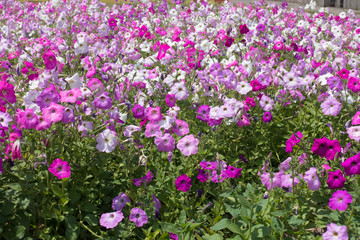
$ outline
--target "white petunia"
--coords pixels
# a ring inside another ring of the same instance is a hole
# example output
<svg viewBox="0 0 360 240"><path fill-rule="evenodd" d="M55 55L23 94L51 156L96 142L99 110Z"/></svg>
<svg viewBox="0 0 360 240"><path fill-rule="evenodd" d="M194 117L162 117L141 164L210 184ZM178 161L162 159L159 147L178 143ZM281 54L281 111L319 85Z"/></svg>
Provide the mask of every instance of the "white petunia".
<svg viewBox="0 0 360 240"><path fill-rule="evenodd" d="M105 152L109 153L113 151L115 149L117 142L116 133L108 129L105 129L102 133L101 132L97 138L97 149L101 152Z"/></svg>

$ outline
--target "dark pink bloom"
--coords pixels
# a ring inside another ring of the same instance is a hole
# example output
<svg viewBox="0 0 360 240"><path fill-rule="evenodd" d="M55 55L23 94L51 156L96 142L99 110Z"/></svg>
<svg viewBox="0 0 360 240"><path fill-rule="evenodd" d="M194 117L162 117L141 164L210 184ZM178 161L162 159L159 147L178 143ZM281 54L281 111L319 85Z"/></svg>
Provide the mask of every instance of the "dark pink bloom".
<svg viewBox="0 0 360 240"><path fill-rule="evenodd" d="M176 103L176 101L175 94L167 94L166 98L165 100L168 107L174 107Z"/></svg>
<svg viewBox="0 0 360 240"><path fill-rule="evenodd" d="M115 18L111 17L108 21L108 24L110 28L115 28L117 25L117 20Z"/></svg>
<svg viewBox="0 0 360 240"><path fill-rule="evenodd" d="M59 179L67 178L70 176L71 172L70 170L71 168L68 162L64 161L63 161L60 159L55 159L51 165L50 164L49 171L52 173Z"/></svg>
<svg viewBox="0 0 360 240"><path fill-rule="evenodd" d="M228 166L225 172L225 174L226 174L228 178L236 178L240 177L241 173L242 168L241 170L241 168L236 168L232 166Z"/></svg>
<svg viewBox="0 0 360 240"><path fill-rule="evenodd" d="M352 92L356 93L360 91L360 82L358 78L354 77L349 77L348 81L347 86Z"/></svg>
<svg viewBox="0 0 360 240"><path fill-rule="evenodd" d="M166 44L162 44L161 46L160 44L160 50L159 48L158 57L157 55L156 59L160 60L164 57L165 57L167 51L170 47L170 46Z"/></svg>
<svg viewBox="0 0 360 240"><path fill-rule="evenodd" d="M334 160L334 159L336 155L337 154L341 152L341 146L338 140L337 139L333 140L330 140L325 138L327 141L327 145L329 150L326 153L325 158L328 160Z"/></svg>
<svg viewBox="0 0 360 240"><path fill-rule="evenodd" d="M360 174L360 153L359 153L355 155L354 156L347 159L342 163L341 164L341 165L344 169L345 170L345 174L349 176L358 174L359 176Z"/></svg>
<svg viewBox="0 0 360 240"><path fill-rule="evenodd" d="M35 128L38 123L38 116L34 113L33 109L25 109L25 111L20 110L18 111L16 116L16 120L19 125L19 128L24 129L30 129Z"/></svg>
<svg viewBox="0 0 360 240"><path fill-rule="evenodd" d="M55 56L53 52L51 50L47 52L44 52L43 56L42 56L44 60L44 62L46 69L51 70L55 68L57 64L57 61Z"/></svg>
<svg viewBox="0 0 360 240"><path fill-rule="evenodd" d="M186 174L182 174L182 175L178 177L175 181L175 185L177 190L179 191L188 192L191 187L192 183L191 178L189 178Z"/></svg>
<svg viewBox="0 0 360 240"><path fill-rule="evenodd" d="M315 139L311 150L313 153L319 155L321 157L325 157L327 152L328 152L329 148L329 146L327 144L327 140L324 136L322 139Z"/></svg>
<svg viewBox="0 0 360 240"><path fill-rule="evenodd" d="M263 115L263 121L266 122L271 122L272 118L272 116L271 112L265 112Z"/></svg>
<svg viewBox="0 0 360 240"><path fill-rule="evenodd" d="M3 105L7 104L6 100L7 101L10 103L14 103L16 102L16 98L15 94L14 87L13 85L4 80L3 80L1 81L0 82L0 106Z"/></svg>
<svg viewBox="0 0 360 240"><path fill-rule="evenodd" d="M242 24L244 25L240 25L239 28L240 34L246 34L250 31L249 30L246 25L247 24Z"/></svg>
<svg viewBox="0 0 360 240"><path fill-rule="evenodd" d="M218 162L217 161L213 162L209 162L203 161L204 162L200 162L200 167L204 169L211 170L216 169L218 165Z"/></svg>
<svg viewBox="0 0 360 240"><path fill-rule="evenodd" d="M350 124L355 125L359 125L360 123L360 111L358 111L354 116L352 120L352 123Z"/></svg>
<svg viewBox="0 0 360 240"><path fill-rule="evenodd" d="M346 181L346 179L344 178L342 173L341 170L337 170L334 172L329 171L328 174L329 175L328 178L327 183L329 188L332 189L343 188Z"/></svg>
<svg viewBox="0 0 360 240"><path fill-rule="evenodd" d="M297 144L300 143L301 139L302 137L303 139L303 135L300 131L298 132L297 133L292 135L286 142L286 151L287 153L291 153L293 151L293 147Z"/></svg>
<svg viewBox="0 0 360 240"><path fill-rule="evenodd" d="M144 107L140 106L142 105L137 105L137 104L133 107L132 112L134 117L138 119L142 119L141 120L145 119L146 116Z"/></svg>
<svg viewBox="0 0 360 240"><path fill-rule="evenodd" d="M207 174L203 169L198 169L198 174L197 179L201 182L206 182L208 180L209 176L208 172Z"/></svg>

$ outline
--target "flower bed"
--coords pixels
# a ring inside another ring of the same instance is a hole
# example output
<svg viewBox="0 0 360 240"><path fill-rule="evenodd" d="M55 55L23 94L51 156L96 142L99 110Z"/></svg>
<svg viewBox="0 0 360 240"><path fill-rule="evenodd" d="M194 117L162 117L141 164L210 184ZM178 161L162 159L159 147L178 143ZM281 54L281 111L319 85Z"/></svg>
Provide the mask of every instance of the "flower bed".
<svg viewBox="0 0 360 240"><path fill-rule="evenodd" d="M360 21L351 10L338 16L329 15L326 11L310 13L298 9L288 10L286 2L280 7L262 2L247 6L227 2L217 5L201 2L183 5L179 2L140 2L136 5L116 4L110 7L97 1L54 0L44 3L35 3L0 0L0 152L0 239L7 239L310 239L360 239L359 185L360 165L359 142L360 138L359 81Z"/></svg>

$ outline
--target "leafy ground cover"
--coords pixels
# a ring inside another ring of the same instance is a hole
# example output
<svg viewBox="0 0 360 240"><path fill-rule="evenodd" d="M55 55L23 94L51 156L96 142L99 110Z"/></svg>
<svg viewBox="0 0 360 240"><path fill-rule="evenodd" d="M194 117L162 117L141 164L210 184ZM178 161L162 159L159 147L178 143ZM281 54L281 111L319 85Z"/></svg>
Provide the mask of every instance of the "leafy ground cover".
<svg viewBox="0 0 360 240"><path fill-rule="evenodd" d="M302 239L360 239L359 179L360 171L359 141L360 137L359 81L360 21L351 10L335 16L323 11L305 12L301 9L289 10L284 2L281 7L261 1L249 6L228 2L212 4L205 1L183 4L179 1L107 5L98 1L56 0L39 3L0 0L0 152L0 235L2 239Z"/></svg>

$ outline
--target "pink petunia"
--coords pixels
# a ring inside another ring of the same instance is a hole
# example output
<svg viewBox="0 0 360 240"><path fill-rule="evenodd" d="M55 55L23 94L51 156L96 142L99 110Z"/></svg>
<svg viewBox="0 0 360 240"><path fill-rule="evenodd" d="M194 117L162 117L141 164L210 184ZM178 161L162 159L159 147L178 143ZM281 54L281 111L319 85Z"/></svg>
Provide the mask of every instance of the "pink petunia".
<svg viewBox="0 0 360 240"><path fill-rule="evenodd" d="M185 156L189 156L197 153L198 149L199 140L196 138L191 134L192 135L188 135L179 140L177 147Z"/></svg>
<svg viewBox="0 0 360 240"><path fill-rule="evenodd" d="M51 165L50 164L49 171L52 173L59 179L67 178L70 177L71 172L70 170L71 168L68 162L64 161L63 161L60 159L55 159Z"/></svg>
<svg viewBox="0 0 360 240"><path fill-rule="evenodd" d="M64 111L65 111L65 107L62 106L56 103L52 102L51 102L50 106L46 108L43 108L42 111L43 115L46 119L48 121L54 122L58 122L62 120Z"/></svg>
<svg viewBox="0 0 360 240"><path fill-rule="evenodd" d="M61 102L64 102L75 103L77 98L81 96L82 94L81 90L77 88L74 88L74 89L63 91L60 92L60 98Z"/></svg>
<svg viewBox="0 0 360 240"><path fill-rule="evenodd" d="M337 190L337 191L333 193L332 197L329 201L329 206L332 210L336 210L337 209L340 211L345 211L347 208L349 203L352 203L353 200L351 195L345 190Z"/></svg>
<svg viewBox="0 0 360 240"><path fill-rule="evenodd" d="M117 226L124 218L123 214L121 211L117 211L115 212L107 213L103 213L101 216L100 221L100 225L107 228L107 229L111 229Z"/></svg>

